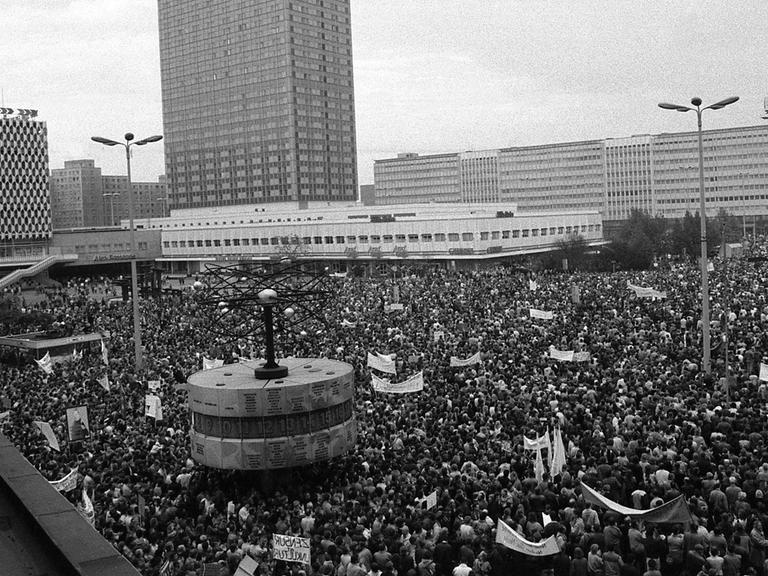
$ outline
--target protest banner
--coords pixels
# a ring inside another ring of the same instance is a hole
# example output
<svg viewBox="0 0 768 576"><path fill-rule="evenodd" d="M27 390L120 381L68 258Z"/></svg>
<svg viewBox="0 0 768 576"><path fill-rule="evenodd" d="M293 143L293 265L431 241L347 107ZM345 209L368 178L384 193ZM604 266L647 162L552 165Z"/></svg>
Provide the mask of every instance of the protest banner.
<svg viewBox="0 0 768 576"><path fill-rule="evenodd" d="M574 352L573 357L573 361L576 362L586 362L590 361L591 357L590 353L586 351L582 351L578 352Z"/></svg>
<svg viewBox="0 0 768 576"><path fill-rule="evenodd" d="M259 566L258 562L251 557L247 555L245 555L240 562L235 572L234 576L255 576Z"/></svg>
<svg viewBox="0 0 768 576"><path fill-rule="evenodd" d="M423 372L419 373L404 381L399 383L393 383L379 378L371 373L372 384L374 391L383 393L400 394L410 393L422 391L424 387Z"/></svg>
<svg viewBox="0 0 768 576"><path fill-rule="evenodd" d="M59 492L68 492L75 489L77 485L78 473L77 468L73 468L64 478L54 481L49 481L52 487Z"/></svg>
<svg viewBox="0 0 768 576"><path fill-rule="evenodd" d="M88 407L84 405L83 406L68 408L66 412L69 440L72 442L81 441L89 434L90 428L88 417Z"/></svg>
<svg viewBox="0 0 768 576"><path fill-rule="evenodd" d="M421 498L419 502L422 508L426 510L429 510L437 506L437 492L436 490L422 498Z"/></svg>
<svg viewBox="0 0 768 576"><path fill-rule="evenodd" d="M679 496L655 508L644 510L633 509L614 502L582 482L581 486L582 494L585 500L599 507L613 511L620 515L653 523L684 524L689 524L693 519L687 503L684 496Z"/></svg>
<svg viewBox="0 0 768 576"><path fill-rule="evenodd" d="M760 365L759 374L759 380L768 382L768 364L761 363Z"/></svg>
<svg viewBox="0 0 768 576"><path fill-rule="evenodd" d="M546 320L553 320L554 316L553 312L549 311L544 311L536 309L530 308L529 313L531 318Z"/></svg>
<svg viewBox="0 0 768 576"><path fill-rule="evenodd" d="M367 358L367 366L383 372L395 375L396 373L396 368L394 360L391 357L378 354L374 355L369 352Z"/></svg>
<svg viewBox="0 0 768 576"><path fill-rule="evenodd" d="M51 448L60 453L60 446L58 440L53 431L52 428L48 422L40 421L33 421L37 426L46 439Z"/></svg>
<svg viewBox="0 0 768 576"><path fill-rule="evenodd" d="M526 540L500 519L499 518L497 525L496 543L500 544L512 550L531 556L547 556L557 554L561 551L553 535L540 542L531 542Z"/></svg>
<svg viewBox="0 0 768 576"><path fill-rule="evenodd" d="M573 361L574 357L574 351L562 351L550 346L549 351L550 358L557 361L565 362L569 362Z"/></svg>
<svg viewBox="0 0 768 576"><path fill-rule="evenodd" d="M273 559L289 562L296 562L310 565L310 548L309 539L288 535L272 534L273 552Z"/></svg>
<svg viewBox="0 0 768 576"><path fill-rule="evenodd" d="M450 367L462 367L471 365L476 364L481 362L481 357L480 352L477 352L465 360L451 355L450 362Z"/></svg>

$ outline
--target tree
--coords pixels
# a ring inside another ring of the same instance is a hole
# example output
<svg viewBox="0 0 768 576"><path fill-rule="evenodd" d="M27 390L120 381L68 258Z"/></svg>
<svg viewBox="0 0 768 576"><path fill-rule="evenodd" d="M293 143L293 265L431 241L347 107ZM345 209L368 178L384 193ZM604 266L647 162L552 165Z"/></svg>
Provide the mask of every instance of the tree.
<svg viewBox="0 0 768 576"><path fill-rule="evenodd" d="M663 218L653 217L644 212L637 210L633 210L629 218L619 231L616 237L606 251L622 268L641 269L649 267L657 254L661 253L664 244L667 227L667 223Z"/></svg>

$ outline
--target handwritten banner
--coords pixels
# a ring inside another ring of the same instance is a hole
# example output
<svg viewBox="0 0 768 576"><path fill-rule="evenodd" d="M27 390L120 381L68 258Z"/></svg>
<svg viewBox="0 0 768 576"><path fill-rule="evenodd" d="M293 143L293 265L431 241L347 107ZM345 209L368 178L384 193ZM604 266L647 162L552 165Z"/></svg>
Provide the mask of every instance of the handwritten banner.
<svg viewBox="0 0 768 576"><path fill-rule="evenodd" d="M374 391L383 393L402 394L422 391L424 387L423 372L421 372L408 379L399 383L393 383L378 377L373 374L371 376L372 380L372 384Z"/></svg>
<svg viewBox="0 0 768 576"><path fill-rule="evenodd" d="M553 535L541 542L531 542L526 540L500 519L498 519L497 528L496 542L512 550L531 556L548 556L560 553L559 547Z"/></svg>
<svg viewBox="0 0 768 576"><path fill-rule="evenodd" d="M531 318L546 320L553 320L554 316L553 312L549 311L544 311L530 308L529 313Z"/></svg>
<svg viewBox="0 0 768 576"><path fill-rule="evenodd" d="M272 538L273 546L273 559L289 562L296 562L310 565L310 546L308 538L303 538L287 535L273 534Z"/></svg>
<svg viewBox="0 0 768 576"><path fill-rule="evenodd" d="M461 359L455 356L451 356L450 361L450 367L461 367L476 364L481 362L480 352L478 352L466 359Z"/></svg>
<svg viewBox="0 0 768 576"><path fill-rule="evenodd" d="M396 374L396 369L394 360L391 357L378 354L374 355L368 352L367 361L367 366L386 373L392 374Z"/></svg>

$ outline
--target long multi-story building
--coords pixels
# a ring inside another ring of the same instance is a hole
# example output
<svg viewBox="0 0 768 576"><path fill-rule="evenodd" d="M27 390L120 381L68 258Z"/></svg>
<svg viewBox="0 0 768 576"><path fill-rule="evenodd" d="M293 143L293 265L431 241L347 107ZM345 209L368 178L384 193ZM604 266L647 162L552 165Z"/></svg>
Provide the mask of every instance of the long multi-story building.
<svg viewBox="0 0 768 576"><path fill-rule="evenodd" d="M686 132L491 150L421 156L413 153L401 154L397 158L377 160L374 167L375 203L379 205L419 202L515 202L521 212L548 210L600 210L607 224L626 220L634 209L669 218L679 218L699 208L697 132ZM703 132L705 185L708 215L714 216L722 209L733 215L768 216L768 124L708 131Z"/></svg>
<svg viewBox="0 0 768 576"><path fill-rule="evenodd" d="M42 254L51 235L51 218L49 186L47 128L45 122L35 119L36 111L20 110L12 116L13 110L3 109L0 118L0 259L10 259L35 253Z"/></svg>
<svg viewBox="0 0 768 576"><path fill-rule="evenodd" d="M212 2L205 0L159 0L159 26L165 152L170 208L193 208L292 201L303 207L309 200L354 201L357 195L356 144L350 13L350 0L255 0L247 2Z"/></svg>
<svg viewBox="0 0 768 576"><path fill-rule="evenodd" d="M102 175L101 168L91 159L65 161L64 168L51 170L51 207L54 230L60 230L118 225L121 221L129 218L128 201L128 181L126 175ZM135 218L142 219L162 218L167 215L166 188L165 179L162 175L157 182L132 182L134 209Z"/></svg>

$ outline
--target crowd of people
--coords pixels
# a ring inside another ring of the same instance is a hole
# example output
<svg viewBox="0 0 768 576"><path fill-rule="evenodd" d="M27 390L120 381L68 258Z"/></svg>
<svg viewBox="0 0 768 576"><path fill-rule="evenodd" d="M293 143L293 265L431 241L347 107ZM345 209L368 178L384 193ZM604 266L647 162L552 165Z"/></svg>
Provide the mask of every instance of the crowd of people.
<svg viewBox="0 0 768 576"><path fill-rule="evenodd" d="M470 271L402 267L395 278L335 278L337 298L324 309L325 320L278 333L278 355L338 359L355 367L357 447L348 454L321 465L264 475L204 468L192 461L188 438L189 418L183 382L202 366L203 357L242 362L251 352L243 342L224 343L211 335L190 278L184 289L141 301L145 367L139 374L134 370L130 304L110 302L103 279L77 279L28 306L79 332L105 332L106 362L99 350L56 364L49 375L33 363L0 366L0 393L5 413L1 429L47 479L56 482L77 468L78 487L65 495L82 508L84 492L93 503L95 528L145 576L195 574L217 562L222 575L232 575L245 555L254 559L262 576L499 576L549 573L570 576L767 574L768 537L763 530L768 514L768 386L758 377L765 353L768 306L763 278L768 264L735 258L716 262L710 278L712 309L712 373L702 370L699 279L697 263L662 260L648 271L526 273L515 267L494 266ZM641 523L588 503L582 495L582 482L624 505L645 510L684 494L694 520L688 526ZM394 354L400 380L423 370L425 391L402 396L372 393L367 353ZM563 433L567 465L537 478L535 452L524 449L523 436L535 438L557 428ZM525 555L495 543L499 519L531 543L554 536L560 553L542 557ZM288 563L272 559L271 534L297 535L311 540L311 564ZM66 407L88 405L89 434L83 442L67 442ZM149 381L160 380L163 421L145 417L144 400ZM553 361L550 349L588 353L588 361ZM627 283L663 291L666 298L638 298ZM49 422L61 445L54 450L34 422ZM480 363L451 368L450 357L468 358L479 351ZM530 308L554 313L552 319L531 318ZM404 310L384 313L396 294ZM423 498L436 492L436 506L424 507ZM758 238L752 248L758 253L767 242Z"/></svg>

